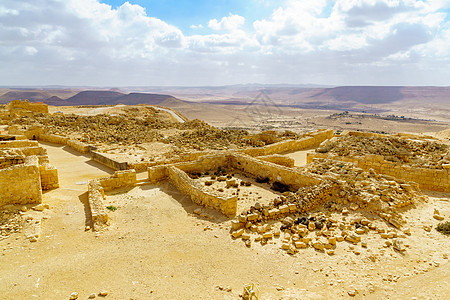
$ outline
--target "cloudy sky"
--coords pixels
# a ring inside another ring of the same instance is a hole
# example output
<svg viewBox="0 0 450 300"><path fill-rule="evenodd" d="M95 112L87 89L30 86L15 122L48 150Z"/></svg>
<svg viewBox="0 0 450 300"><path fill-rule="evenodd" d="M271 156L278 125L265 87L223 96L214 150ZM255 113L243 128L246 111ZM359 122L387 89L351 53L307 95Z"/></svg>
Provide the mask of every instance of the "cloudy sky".
<svg viewBox="0 0 450 300"><path fill-rule="evenodd" d="M338 85L450 85L450 0L417 1L413 0L278 0L131 0L126 2L121 0L0 0L0 85L79 85L102 86L217 85L255 83L280 83L299 84L310 83Z"/></svg>

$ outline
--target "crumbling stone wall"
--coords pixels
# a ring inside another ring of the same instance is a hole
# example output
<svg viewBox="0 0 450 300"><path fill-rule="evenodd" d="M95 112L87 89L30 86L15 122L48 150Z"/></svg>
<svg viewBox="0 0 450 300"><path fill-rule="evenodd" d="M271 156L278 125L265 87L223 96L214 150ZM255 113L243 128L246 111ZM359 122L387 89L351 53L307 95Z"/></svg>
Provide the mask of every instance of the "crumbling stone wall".
<svg viewBox="0 0 450 300"><path fill-rule="evenodd" d="M8 204L19 204L42 203L42 195L40 175L37 156L26 157L24 164L17 165L6 168L0 170L0 206Z"/></svg>
<svg viewBox="0 0 450 300"><path fill-rule="evenodd" d="M46 149L40 146L37 141L23 140L13 140L11 141L0 141L0 167L7 167L24 163L27 157L35 157L38 161L41 185L43 190L48 190L60 187L59 186L57 169L49 164L49 162ZM16 155L12 157L7 153L15 153Z"/></svg>
<svg viewBox="0 0 450 300"><path fill-rule="evenodd" d="M233 196L227 198L220 195L211 193L206 191L203 186L197 183L184 172L176 167L172 165L167 168L168 175L172 183L183 193L189 195L191 199L194 203L215 209L222 212L225 215L229 216L233 216L236 214L237 206L237 196Z"/></svg>
<svg viewBox="0 0 450 300"><path fill-rule="evenodd" d="M262 156L258 157L258 159L269 162L279 165L291 168L295 166L295 160L287 156L277 154L273 154L273 155Z"/></svg>
<svg viewBox="0 0 450 300"><path fill-rule="evenodd" d="M21 140L13 140L11 141L0 141L0 147L1 149L12 148L18 148L35 147L39 147L39 145L37 141Z"/></svg>
<svg viewBox="0 0 450 300"><path fill-rule="evenodd" d="M104 203L105 197L104 190L98 179L88 181L88 198L91 214L92 224L94 230L99 230L108 225L109 221L106 207Z"/></svg>
<svg viewBox="0 0 450 300"><path fill-rule="evenodd" d="M307 153L307 163L312 162L314 158L326 158L335 160L339 160L347 162L354 162L360 168L367 171L367 170L372 169L378 173L391 176L401 180L417 182L421 189L445 192L450 192L450 169L435 169L415 168L408 166L404 166L384 160L384 156L376 155L354 156L350 157L344 156L333 156L328 154L316 153Z"/></svg>
<svg viewBox="0 0 450 300"><path fill-rule="evenodd" d="M235 169L242 171L254 177L267 178L272 182L277 181L287 185L295 189L306 186L311 186L321 183L322 177L318 176L276 164L251 157L247 155L233 153L229 152L223 154L204 156L197 161L155 166L148 169L148 178L150 182L156 183L169 178L174 185L182 192L190 196L193 202L216 209L229 216L236 214L237 201L237 197L224 198L223 196L212 194L208 192L200 185L187 175L187 173L202 173L218 169L220 167Z"/></svg>
<svg viewBox="0 0 450 300"><path fill-rule="evenodd" d="M134 170L126 170L122 171L116 171L112 176L98 179L99 182L104 190L105 191L110 191L118 188L125 187L129 187L134 186L137 182L136 175L136 171Z"/></svg>
<svg viewBox="0 0 450 300"><path fill-rule="evenodd" d="M314 147L320 145L324 141L333 137L333 130L319 130L319 131L307 134L307 136L297 140L291 140L283 141L262 147L258 148L251 148L238 151L251 156L263 156L293 151L297 151L305 149Z"/></svg>
<svg viewBox="0 0 450 300"><path fill-rule="evenodd" d="M43 190L49 190L59 188L58 172L56 168L48 163L45 163L41 165L40 164L39 169L41 181L41 185Z"/></svg>
<svg viewBox="0 0 450 300"><path fill-rule="evenodd" d="M297 170L261 160L241 154L235 154L231 156L231 163L230 167L242 171L255 177L266 178L273 182L276 181L289 186L295 189L305 186L315 185L321 182L320 178Z"/></svg>
<svg viewBox="0 0 450 300"><path fill-rule="evenodd" d="M48 113L48 105L43 103L31 103L27 100L22 101L20 100L14 100L7 104L7 110L11 111L18 110L22 110L34 112L39 113Z"/></svg>
<svg viewBox="0 0 450 300"><path fill-rule="evenodd" d="M118 188L125 187L132 187L137 183L135 170L127 170L125 171L119 171L115 172L112 176L108 177L91 180L88 183L88 199L91 213L93 229L97 231L101 229L109 224L109 220L108 216L107 209L104 202L105 198L105 191L110 191Z"/></svg>

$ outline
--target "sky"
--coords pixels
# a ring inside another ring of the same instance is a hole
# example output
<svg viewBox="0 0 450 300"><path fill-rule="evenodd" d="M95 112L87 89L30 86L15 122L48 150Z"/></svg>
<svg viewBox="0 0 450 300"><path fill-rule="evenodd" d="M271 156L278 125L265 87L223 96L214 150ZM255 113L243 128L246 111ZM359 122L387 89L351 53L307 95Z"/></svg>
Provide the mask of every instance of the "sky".
<svg viewBox="0 0 450 300"><path fill-rule="evenodd" d="M450 0L432 0L426 1L402 0L225 0L1 0L0 5L0 86L58 85L79 86L210 86L255 83L272 84L376 85L427 85L450 86Z"/></svg>

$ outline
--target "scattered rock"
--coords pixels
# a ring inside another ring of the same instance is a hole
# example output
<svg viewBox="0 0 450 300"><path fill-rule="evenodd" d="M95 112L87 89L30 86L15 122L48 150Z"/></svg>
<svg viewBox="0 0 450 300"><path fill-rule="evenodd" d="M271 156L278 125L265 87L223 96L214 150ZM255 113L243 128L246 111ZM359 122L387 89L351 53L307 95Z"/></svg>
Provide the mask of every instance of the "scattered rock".
<svg viewBox="0 0 450 300"><path fill-rule="evenodd" d="M73 292L70 296L69 300L74 300L78 299L79 296L77 292Z"/></svg>
<svg viewBox="0 0 450 300"><path fill-rule="evenodd" d="M234 238L237 238L243 235L244 231L244 229L240 229L238 230L233 232L232 235Z"/></svg>

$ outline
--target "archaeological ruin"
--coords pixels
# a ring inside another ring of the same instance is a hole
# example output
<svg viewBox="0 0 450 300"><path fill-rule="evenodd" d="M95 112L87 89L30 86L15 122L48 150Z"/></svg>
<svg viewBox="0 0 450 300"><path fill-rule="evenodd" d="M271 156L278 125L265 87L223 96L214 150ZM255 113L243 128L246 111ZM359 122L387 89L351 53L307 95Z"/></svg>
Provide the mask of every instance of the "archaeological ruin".
<svg viewBox="0 0 450 300"><path fill-rule="evenodd" d="M42 218L37 215L24 215L28 209L39 212L51 208L51 202L46 201L45 195L60 188L59 171L55 168L46 147L58 147L97 164L109 172L108 176L87 178L75 183L66 193L83 192L86 196L86 217L84 230L97 235L120 228L116 204L110 201L117 195L125 195L137 187L164 190L167 184L181 195L188 197L195 207L192 215L202 221L226 228L228 242L241 248L260 251L261 247L296 258L312 251L328 259L349 253L373 262L379 261L379 257L369 250L376 248L390 256L407 257L414 244L413 234L434 232L437 225L448 219L448 208L441 211L437 207L421 227L408 216L409 212L429 202L434 193L450 193L450 146L446 142L427 135L399 134L390 135L356 131L335 132L328 128L301 134L271 131L254 134L236 130L219 130L197 120L180 123L155 119L156 110L145 106L138 108L146 114L142 119L136 110L133 115L88 117L98 125L91 133L84 117L59 113L50 114L47 105L18 101L7 105L0 115L3 126L0 135L0 185L1 239L22 231L30 224L26 237L34 243L42 237ZM118 128L130 117L133 132L126 136ZM147 147L157 147L154 157L145 157ZM291 154L300 154L305 156L305 164L299 164ZM131 147L141 154L126 154ZM180 134L176 135L160 134L165 131ZM213 225L205 225L206 232ZM139 143L141 137L147 144Z"/></svg>

